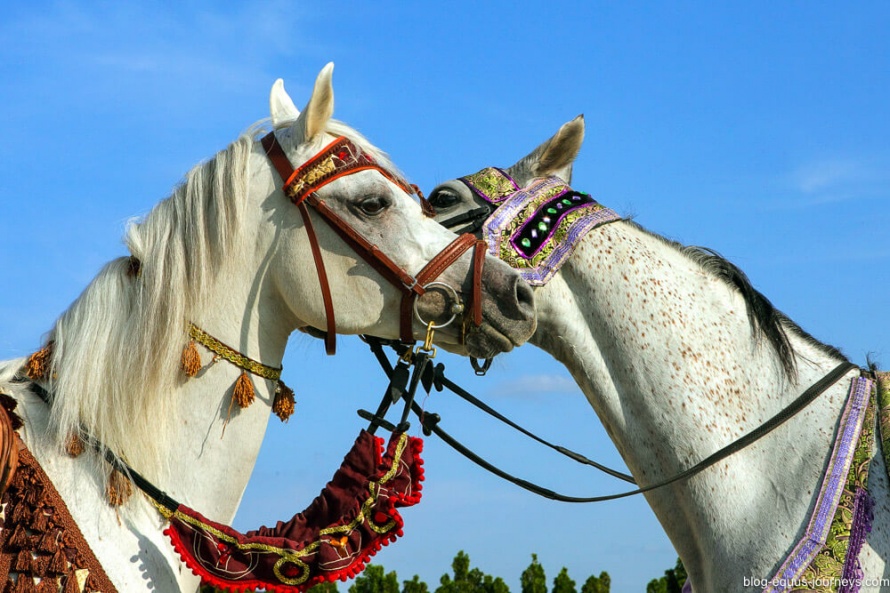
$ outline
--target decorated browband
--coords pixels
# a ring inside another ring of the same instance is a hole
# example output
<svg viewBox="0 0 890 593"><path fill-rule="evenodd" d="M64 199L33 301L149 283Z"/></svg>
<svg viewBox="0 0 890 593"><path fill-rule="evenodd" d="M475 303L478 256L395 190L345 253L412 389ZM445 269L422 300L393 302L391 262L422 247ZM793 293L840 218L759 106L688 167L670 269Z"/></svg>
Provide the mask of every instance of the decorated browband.
<svg viewBox="0 0 890 593"><path fill-rule="evenodd" d="M520 190L518 184L503 170L496 167L487 167L476 173L460 178L475 194L491 204L498 205L511 195Z"/></svg>
<svg viewBox="0 0 890 593"><path fill-rule="evenodd" d="M588 194L575 191L558 177L535 178L527 187L511 191L499 197L499 206L483 224L482 233L488 243L490 253L508 263L531 285L542 285L549 281L570 256L578 241L593 228L620 219L619 215L598 203ZM482 180L481 185L491 196L506 190L505 178L515 185L511 179L498 169L489 168L465 179Z"/></svg>
<svg viewBox="0 0 890 593"><path fill-rule="evenodd" d="M314 157L295 170L286 181L284 187L285 194L296 204L301 203L308 195L338 178L363 170L376 170L409 194L417 194L416 187L378 164L370 154L362 150L346 137L341 136L337 138Z"/></svg>

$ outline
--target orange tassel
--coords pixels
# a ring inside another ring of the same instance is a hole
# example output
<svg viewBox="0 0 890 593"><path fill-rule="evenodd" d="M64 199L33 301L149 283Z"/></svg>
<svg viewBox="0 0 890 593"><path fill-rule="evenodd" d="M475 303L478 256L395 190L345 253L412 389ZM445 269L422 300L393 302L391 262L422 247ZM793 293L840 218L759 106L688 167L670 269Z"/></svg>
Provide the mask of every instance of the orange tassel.
<svg viewBox="0 0 890 593"><path fill-rule="evenodd" d="M62 550L60 549L55 552L47 566L47 572L57 575L64 575L67 571L69 567L69 563Z"/></svg>
<svg viewBox="0 0 890 593"><path fill-rule="evenodd" d="M43 577L37 587L37 593L58 593L59 589L59 584L57 578Z"/></svg>
<svg viewBox="0 0 890 593"><path fill-rule="evenodd" d="M16 525L24 524L30 522L32 517L32 509L25 500L21 500L10 513L12 523Z"/></svg>
<svg viewBox="0 0 890 593"><path fill-rule="evenodd" d="M25 365L26 373L29 379L36 381L46 378L50 366L53 346L53 342L49 342L46 346L35 352L29 357Z"/></svg>
<svg viewBox="0 0 890 593"><path fill-rule="evenodd" d="M65 450L70 457L75 458L79 456L84 450L84 444L79 434L75 433L71 433L66 443Z"/></svg>
<svg viewBox="0 0 890 593"><path fill-rule="evenodd" d="M279 380L273 401L272 410L283 422L287 422L289 418L293 413L295 408L295 398L294 393L283 381Z"/></svg>
<svg viewBox="0 0 890 593"><path fill-rule="evenodd" d="M233 393L233 399L241 409L247 408L255 400L255 392L253 384L249 376L246 371L242 371L234 386Z"/></svg>
<svg viewBox="0 0 890 593"><path fill-rule="evenodd" d="M40 578L44 577L46 574L46 568L50 558L44 556L42 557L35 554L36 557L32 560L32 576Z"/></svg>
<svg viewBox="0 0 890 593"><path fill-rule="evenodd" d="M49 527L49 518L42 508L35 511L30 527L32 531L39 533L44 533Z"/></svg>
<svg viewBox="0 0 890 593"><path fill-rule="evenodd" d="M24 574L18 574L16 582L9 590L12 593L35 593L36 589L33 578Z"/></svg>
<svg viewBox="0 0 890 593"><path fill-rule="evenodd" d="M64 585L63 593L82 593L77 581L75 570L72 569L66 578L65 587Z"/></svg>
<svg viewBox="0 0 890 593"><path fill-rule="evenodd" d="M114 507L123 505L132 494L132 484L126 477L117 470L112 470L107 482L106 492L108 503Z"/></svg>
<svg viewBox="0 0 890 593"><path fill-rule="evenodd" d="M37 547L37 552L48 553L53 553L59 551L59 546L58 539L60 531L57 529L53 529L55 530L49 531L42 536L38 542Z"/></svg>
<svg viewBox="0 0 890 593"><path fill-rule="evenodd" d="M181 367L182 369L188 377L195 377L202 368L201 358L194 340L190 340L183 351L181 359Z"/></svg>
<svg viewBox="0 0 890 593"><path fill-rule="evenodd" d="M24 550L17 554L13 566L13 570L20 573L28 572L32 572L33 559L30 551Z"/></svg>

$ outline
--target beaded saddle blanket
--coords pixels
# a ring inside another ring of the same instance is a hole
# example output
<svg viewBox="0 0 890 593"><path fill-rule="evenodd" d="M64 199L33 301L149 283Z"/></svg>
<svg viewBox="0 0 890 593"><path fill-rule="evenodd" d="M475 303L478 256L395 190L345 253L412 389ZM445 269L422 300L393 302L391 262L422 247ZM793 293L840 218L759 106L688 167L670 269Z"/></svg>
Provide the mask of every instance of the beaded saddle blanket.
<svg viewBox="0 0 890 593"><path fill-rule="evenodd" d="M81 533L61 497L40 465L16 434L17 467L0 502L0 583L3 593L118 593ZM13 431L21 427L21 421L14 412L16 401L6 395L0 395L3 419Z"/></svg>

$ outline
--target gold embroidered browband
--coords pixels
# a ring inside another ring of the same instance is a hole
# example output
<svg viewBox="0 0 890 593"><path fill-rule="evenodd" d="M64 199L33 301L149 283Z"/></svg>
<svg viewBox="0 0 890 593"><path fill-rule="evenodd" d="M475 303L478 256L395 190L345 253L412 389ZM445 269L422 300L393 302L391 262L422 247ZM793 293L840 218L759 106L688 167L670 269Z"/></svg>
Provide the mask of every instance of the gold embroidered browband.
<svg viewBox="0 0 890 593"><path fill-rule="evenodd" d="M518 191L520 188L516 182L507 174L502 170L496 167L486 167L478 172L464 177L460 178L475 194L492 204L497 205L504 201L508 197Z"/></svg>
<svg viewBox="0 0 890 593"><path fill-rule="evenodd" d="M377 164L371 155L363 151L347 138L341 136L329 144L317 155L295 170L285 179L284 192L295 204L299 204L311 193L340 177L364 170L376 170L401 188L410 195L415 193L417 186L412 186L395 174Z"/></svg>

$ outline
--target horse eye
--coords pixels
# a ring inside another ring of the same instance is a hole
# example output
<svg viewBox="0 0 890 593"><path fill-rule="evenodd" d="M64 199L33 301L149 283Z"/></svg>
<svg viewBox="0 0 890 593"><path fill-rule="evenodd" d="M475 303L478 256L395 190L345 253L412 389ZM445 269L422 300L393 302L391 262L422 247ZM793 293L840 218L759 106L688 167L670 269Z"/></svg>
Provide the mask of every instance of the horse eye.
<svg viewBox="0 0 890 593"><path fill-rule="evenodd" d="M433 194L430 196L429 201L437 210L451 208L460 202L460 196L452 190L445 188L434 190Z"/></svg>
<svg viewBox="0 0 890 593"><path fill-rule="evenodd" d="M373 216L381 213L388 205L387 201L385 199L378 196L373 196L362 201L359 205L359 207L363 213Z"/></svg>

